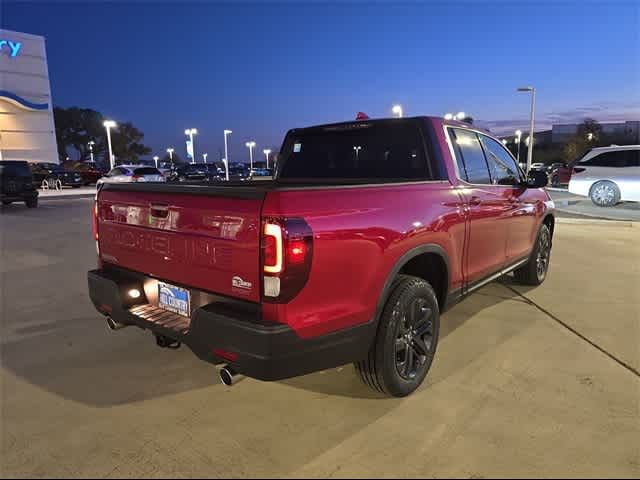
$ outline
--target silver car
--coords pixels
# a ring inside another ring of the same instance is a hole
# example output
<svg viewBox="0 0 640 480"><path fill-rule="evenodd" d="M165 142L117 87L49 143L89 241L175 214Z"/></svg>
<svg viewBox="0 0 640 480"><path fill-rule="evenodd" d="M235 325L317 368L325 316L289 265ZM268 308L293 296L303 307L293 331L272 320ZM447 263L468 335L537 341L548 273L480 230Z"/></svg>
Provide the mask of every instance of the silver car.
<svg viewBox="0 0 640 480"><path fill-rule="evenodd" d="M616 146L593 148L581 159L573 165L573 170L568 189L570 193L590 197L593 203L599 206L608 207L613 206L622 201L640 201L640 145L632 145L628 146Z"/></svg>
<svg viewBox="0 0 640 480"><path fill-rule="evenodd" d="M143 165L120 165L120 166L113 168L109 173L98 180L97 184L108 183L137 182L165 182L166 179L162 172L156 168Z"/></svg>

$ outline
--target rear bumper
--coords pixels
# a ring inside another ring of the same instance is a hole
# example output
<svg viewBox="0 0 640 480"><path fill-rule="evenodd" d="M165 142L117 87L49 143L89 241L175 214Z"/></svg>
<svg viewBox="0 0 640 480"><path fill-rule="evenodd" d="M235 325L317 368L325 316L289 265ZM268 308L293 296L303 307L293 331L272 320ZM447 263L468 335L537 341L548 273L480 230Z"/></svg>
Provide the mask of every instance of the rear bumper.
<svg viewBox="0 0 640 480"><path fill-rule="evenodd" d="M136 306L127 304L124 292L135 285L142 287L140 274L117 272L110 270L95 270L88 272L89 295L98 311L120 323L134 325L151 331L157 335L163 335L187 345L200 359L214 364L227 363L243 375L266 381L285 379L361 360L366 357L375 334L375 322L311 339L302 339L287 325L262 322L259 305L253 304L246 309L233 308L223 302L212 302L193 309L188 329L169 328L132 312L137 311ZM182 320L176 316L176 325ZM222 359L220 352L226 357Z"/></svg>

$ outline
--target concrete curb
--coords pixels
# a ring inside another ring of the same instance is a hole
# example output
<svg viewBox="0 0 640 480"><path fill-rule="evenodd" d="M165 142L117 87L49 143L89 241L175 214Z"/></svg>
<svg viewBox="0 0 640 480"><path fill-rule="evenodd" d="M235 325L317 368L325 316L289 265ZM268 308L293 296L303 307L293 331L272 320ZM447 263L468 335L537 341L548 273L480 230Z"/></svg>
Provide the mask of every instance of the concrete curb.
<svg viewBox="0 0 640 480"><path fill-rule="evenodd" d="M600 218L574 218L556 217L556 223L571 225L583 225L602 226L611 227L640 228L640 222L621 220L608 220ZM566 212L570 214L574 212Z"/></svg>

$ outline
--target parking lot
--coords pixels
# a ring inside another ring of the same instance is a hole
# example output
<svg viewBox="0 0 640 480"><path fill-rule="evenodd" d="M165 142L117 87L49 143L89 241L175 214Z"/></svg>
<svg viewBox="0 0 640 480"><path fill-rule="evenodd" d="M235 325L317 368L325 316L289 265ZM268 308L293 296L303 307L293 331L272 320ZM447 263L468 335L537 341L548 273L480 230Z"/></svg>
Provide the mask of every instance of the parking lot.
<svg viewBox="0 0 640 480"><path fill-rule="evenodd" d="M514 285L508 278L488 285L444 315L442 338L432 371L421 389L406 399L379 398L358 382L351 366L275 383L244 379L230 389L219 384L215 368L198 360L185 348L175 351L157 349L150 334L133 328L111 333L87 296L86 271L95 266L95 246L90 233L90 199L43 200L39 209L27 210L22 204L3 207L0 213L1 424L1 476L139 477L144 476L433 477L545 476L640 477L640 229L637 225L558 223L548 281L536 290Z"/></svg>

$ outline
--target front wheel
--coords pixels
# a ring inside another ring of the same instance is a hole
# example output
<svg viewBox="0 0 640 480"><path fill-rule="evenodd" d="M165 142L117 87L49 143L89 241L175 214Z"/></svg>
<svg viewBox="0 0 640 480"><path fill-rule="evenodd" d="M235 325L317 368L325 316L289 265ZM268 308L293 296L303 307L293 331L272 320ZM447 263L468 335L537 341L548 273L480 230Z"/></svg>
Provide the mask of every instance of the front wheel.
<svg viewBox="0 0 640 480"><path fill-rule="evenodd" d="M422 384L431 366L435 355L439 333L439 309L436 294L429 283L420 278L404 275L399 277L381 315L375 341L366 359L355 364L356 370L363 382L373 389L390 396L403 397L412 393Z"/></svg>
<svg viewBox="0 0 640 480"><path fill-rule="evenodd" d="M595 205L603 207L611 207L620 202L621 195L618 186L614 183L610 181L598 181L592 187L590 193L590 198Z"/></svg>
<svg viewBox="0 0 640 480"><path fill-rule="evenodd" d="M538 286L543 283L546 278L550 262L552 239L549 227L544 223L540 228L535 245L527 264L515 270L514 274L516 281L522 284Z"/></svg>

